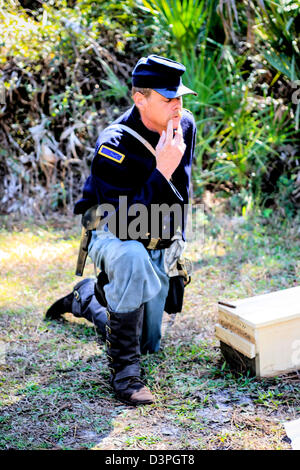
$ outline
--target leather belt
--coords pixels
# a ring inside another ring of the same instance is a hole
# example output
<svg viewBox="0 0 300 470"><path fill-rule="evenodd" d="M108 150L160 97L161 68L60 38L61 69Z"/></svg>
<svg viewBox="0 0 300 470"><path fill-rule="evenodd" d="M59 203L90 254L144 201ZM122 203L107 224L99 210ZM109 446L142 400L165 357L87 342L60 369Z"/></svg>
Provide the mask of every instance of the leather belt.
<svg viewBox="0 0 300 470"><path fill-rule="evenodd" d="M147 250L152 250L165 249L170 247L173 242L173 240L169 239L153 238L149 238L151 239L138 239L137 241L141 242ZM93 232L96 229L92 229ZM121 241L127 241L125 240L121 239L123 240Z"/></svg>
<svg viewBox="0 0 300 470"><path fill-rule="evenodd" d="M170 247L173 242L173 240L170 240L158 238L149 238L151 239L144 241L147 243L143 243L145 247L147 250L151 250L164 249Z"/></svg>

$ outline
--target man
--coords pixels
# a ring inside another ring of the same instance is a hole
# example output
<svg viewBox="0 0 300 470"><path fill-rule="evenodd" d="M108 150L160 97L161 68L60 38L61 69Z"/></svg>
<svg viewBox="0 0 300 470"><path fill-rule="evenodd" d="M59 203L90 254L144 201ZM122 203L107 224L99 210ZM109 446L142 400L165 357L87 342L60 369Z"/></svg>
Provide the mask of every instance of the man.
<svg viewBox="0 0 300 470"><path fill-rule="evenodd" d="M83 214L93 206L103 207L101 226L93 232L89 247L89 255L96 265L107 278L105 285L100 286L107 305L106 311L97 301L93 293L94 283L91 279L85 279L78 284L72 293L56 302L47 312L46 318L58 317L67 310L93 321L106 338L107 354L111 371L111 383L118 398L127 403L134 405L152 403L155 398L142 382L140 376L140 353L159 351L161 335L161 322L169 287L169 278L165 265L165 249L170 247L178 234L178 224L181 233L180 238L184 239L186 217L184 208L188 203L196 130L194 120L190 112L182 109L182 95L196 93L183 85L181 79L186 67L179 63L159 56L151 55L139 60L132 73L132 94L134 105L112 124L102 131L97 141L90 174L83 189L83 196L75 205L74 214ZM155 209L163 205L167 209L160 219L156 219ZM137 221L137 214L140 210L146 217ZM179 219L173 210L174 207L179 208Z"/></svg>

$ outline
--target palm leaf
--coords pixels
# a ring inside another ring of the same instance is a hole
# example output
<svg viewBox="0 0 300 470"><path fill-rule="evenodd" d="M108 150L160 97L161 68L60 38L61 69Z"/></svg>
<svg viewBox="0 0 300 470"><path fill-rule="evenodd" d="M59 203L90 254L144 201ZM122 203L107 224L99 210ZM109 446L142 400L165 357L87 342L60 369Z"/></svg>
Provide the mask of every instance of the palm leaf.
<svg viewBox="0 0 300 470"><path fill-rule="evenodd" d="M177 0L143 0L144 5L155 15L164 26L170 28L170 31L179 46L194 46L196 40L200 30L207 16L207 12L205 9L205 0L182 0L181 2Z"/></svg>
<svg viewBox="0 0 300 470"><path fill-rule="evenodd" d="M270 50L262 49L261 52L269 64L276 70L280 72L289 78L289 80L294 81L300 78L300 75L295 64L295 58L294 54L291 59L283 53L279 54L274 51Z"/></svg>

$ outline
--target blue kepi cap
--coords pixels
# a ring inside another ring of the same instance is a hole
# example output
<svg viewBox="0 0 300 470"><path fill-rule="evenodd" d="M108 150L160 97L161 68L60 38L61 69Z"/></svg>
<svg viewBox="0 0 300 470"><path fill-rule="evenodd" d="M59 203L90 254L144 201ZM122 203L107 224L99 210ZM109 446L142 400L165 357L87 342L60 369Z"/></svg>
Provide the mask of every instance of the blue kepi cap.
<svg viewBox="0 0 300 470"><path fill-rule="evenodd" d="M178 62L156 55L149 55L151 56L141 58L137 63L132 73L132 86L140 88L149 88L154 90L163 96L169 99L178 97L183 95L190 94L197 95L197 93L183 85L181 77L186 70L185 66Z"/></svg>

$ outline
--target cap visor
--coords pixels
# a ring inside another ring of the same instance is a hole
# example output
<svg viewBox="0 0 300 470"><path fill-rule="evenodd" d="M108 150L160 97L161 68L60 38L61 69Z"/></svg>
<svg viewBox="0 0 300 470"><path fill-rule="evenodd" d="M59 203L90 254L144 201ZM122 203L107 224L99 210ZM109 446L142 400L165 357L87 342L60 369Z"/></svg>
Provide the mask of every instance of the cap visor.
<svg viewBox="0 0 300 470"><path fill-rule="evenodd" d="M169 99L176 98L184 95L191 94L192 94L196 96L199 95L194 91L188 88L185 85L181 84L178 87L174 88L163 88L161 89L153 88L156 92Z"/></svg>

